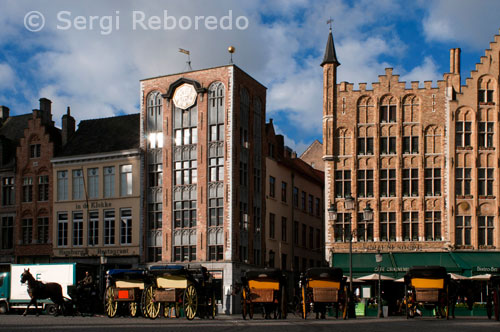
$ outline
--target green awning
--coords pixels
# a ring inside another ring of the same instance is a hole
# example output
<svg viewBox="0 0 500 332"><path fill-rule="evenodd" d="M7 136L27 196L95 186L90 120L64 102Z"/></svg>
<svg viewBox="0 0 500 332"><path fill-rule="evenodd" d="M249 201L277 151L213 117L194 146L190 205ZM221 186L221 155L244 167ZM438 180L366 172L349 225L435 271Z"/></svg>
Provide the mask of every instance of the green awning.
<svg viewBox="0 0 500 332"><path fill-rule="evenodd" d="M448 252L423 252L421 253L392 253L393 258L394 256L395 263L398 268L398 277L402 277L412 266L441 266L445 267L448 273L453 273L462 274L462 268L455 261Z"/></svg>
<svg viewBox="0 0 500 332"><path fill-rule="evenodd" d="M395 278L399 278L403 277L411 266L442 266L446 268L448 273L453 273L462 274L464 270L463 266L456 261L448 252L416 252L414 253L386 253L382 254L383 259L380 265L380 271L382 275L386 275ZM378 265L375 259L375 253L352 253L352 262L353 277L356 278L374 273L378 273ZM349 253L337 253L333 255L333 266L343 268L345 276L349 274Z"/></svg>
<svg viewBox="0 0 500 332"><path fill-rule="evenodd" d="M352 265L353 277L356 278L374 273L378 273L378 263L376 262L375 253L352 253ZM333 255L333 266L342 268L345 276L349 275L349 253L338 253ZM382 255L382 261L380 265L381 274L393 277L394 275L394 267L393 260L390 254L386 253Z"/></svg>
<svg viewBox="0 0 500 332"><path fill-rule="evenodd" d="M500 252L451 252L450 254L453 259L461 266L464 271L464 275L469 276L482 274L499 273L500 271Z"/></svg>

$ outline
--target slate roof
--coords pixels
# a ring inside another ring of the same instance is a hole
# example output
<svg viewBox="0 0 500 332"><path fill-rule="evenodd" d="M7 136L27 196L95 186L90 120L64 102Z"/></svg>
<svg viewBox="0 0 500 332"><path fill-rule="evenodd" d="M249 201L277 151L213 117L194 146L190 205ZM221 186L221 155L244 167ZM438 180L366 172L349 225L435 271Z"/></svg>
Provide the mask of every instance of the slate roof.
<svg viewBox="0 0 500 332"><path fill-rule="evenodd" d="M65 156L72 156L89 154L111 152L139 148L140 144L140 114L135 114L105 118L88 120L81 121L75 133L70 139L58 157Z"/></svg>
<svg viewBox="0 0 500 332"><path fill-rule="evenodd" d="M0 126L0 135L12 141L17 145L19 141L24 135L24 129L28 127L28 120L33 117L32 113L22 114L24 115L12 116L8 117L6 121Z"/></svg>
<svg viewBox="0 0 500 332"><path fill-rule="evenodd" d="M337 59L334 44L333 37L331 29L330 31L326 47L323 62L322 60L321 66L325 65L323 64L331 63L337 66L341 65L340 64Z"/></svg>

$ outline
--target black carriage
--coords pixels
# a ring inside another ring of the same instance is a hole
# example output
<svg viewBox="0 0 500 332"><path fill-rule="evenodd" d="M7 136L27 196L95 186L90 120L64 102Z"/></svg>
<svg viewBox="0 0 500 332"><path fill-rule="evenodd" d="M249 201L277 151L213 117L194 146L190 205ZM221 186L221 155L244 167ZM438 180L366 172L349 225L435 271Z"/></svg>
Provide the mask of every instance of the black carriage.
<svg viewBox="0 0 500 332"><path fill-rule="evenodd" d="M146 284L147 277L145 269L112 269L107 272L107 285L105 293L105 311L108 317L112 318L116 316L120 305L127 308L128 314L132 317L136 317L139 312L139 307L144 289Z"/></svg>
<svg viewBox="0 0 500 332"><path fill-rule="evenodd" d="M430 306L435 308L437 316L449 318L449 289L450 277L444 267L438 266L413 266L407 273L404 278L405 282L405 289L406 317L411 318L415 317L418 306Z"/></svg>
<svg viewBox="0 0 500 332"><path fill-rule="evenodd" d="M331 305L342 311L342 318L347 319L348 294L347 289L347 278L343 276L343 270L339 268L317 267L319 268L311 268L301 275L300 285L301 291L302 319L306 319L310 312L314 311L324 317L327 304Z"/></svg>
<svg viewBox="0 0 500 332"><path fill-rule="evenodd" d="M487 309L488 318L494 317L495 320L500 321L500 275L492 275L488 283Z"/></svg>
<svg viewBox="0 0 500 332"><path fill-rule="evenodd" d="M242 285L242 294L241 303L243 320L248 316L251 320L253 317L256 304L261 307L266 318L272 317L286 319L287 313L287 279L280 269L263 269L259 270L246 271L241 277Z"/></svg>
<svg viewBox="0 0 500 332"><path fill-rule="evenodd" d="M142 308L149 318L153 319L157 318L162 310L165 317L180 317L180 309L182 308L187 319L192 321L196 316L201 317L215 318L216 312L215 292L212 283L212 279L206 268L200 265L191 265L187 267L179 265L150 266L148 272L151 281L144 291L142 299Z"/></svg>

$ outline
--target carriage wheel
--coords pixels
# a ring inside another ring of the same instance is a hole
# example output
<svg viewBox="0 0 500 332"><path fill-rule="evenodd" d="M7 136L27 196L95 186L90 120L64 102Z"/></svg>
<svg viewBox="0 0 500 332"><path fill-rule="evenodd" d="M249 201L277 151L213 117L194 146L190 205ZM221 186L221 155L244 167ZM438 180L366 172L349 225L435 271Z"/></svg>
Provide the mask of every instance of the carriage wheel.
<svg viewBox="0 0 500 332"><path fill-rule="evenodd" d="M242 301L241 299L242 307L242 316L245 321L246 318L248 309L247 308L247 293L246 288L243 288L242 291Z"/></svg>
<svg viewBox="0 0 500 332"><path fill-rule="evenodd" d="M302 317L303 319L307 319L308 312L309 306L308 300L306 296L306 288L304 285L302 288Z"/></svg>
<svg viewBox="0 0 500 332"><path fill-rule="evenodd" d="M212 292L212 295L210 299L209 313L208 314L209 318L215 319L217 307L216 302L215 296L215 292Z"/></svg>
<svg viewBox="0 0 500 332"><path fill-rule="evenodd" d="M446 294L446 298L445 315L447 320L449 320L450 303L449 294L449 286L447 286Z"/></svg>
<svg viewBox="0 0 500 332"><path fill-rule="evenodd" d="M138 313L138 306L137 302L130 302L128 306L130 316L133 317L137 317Z"/></svg>
<svg viewBox="0 0 500 332"><path fill-rule="evenodd" d="M254 303L250 302L248 310L248 314L250 319L253 319L254 315Z"/></svg>
<svg viewBox="0 0 500 332"><path fill-rule="evenodd" d="M156 319L159 315L160 309L161 306L159 302L155 302L154 297L154 287L155 286L151 285L145 289L143 299L143 304L148 317L152 319Z"/></svg>
<svg viewBox="0 0 500 332"><path fill-rule="evenodd" d="M116 316L117 312L118 304L114 299L114 290L111 286L106 289L106 300L105 305L106 313L109 318L112 318Z"/></svg>
<svg viewBox="0 0 500 332"><path fill-rule="evenodd" d="M196 315L198 307L198 297L196 289L193 285L189 285L184 292L183 302L184 310L187 319L190 320L194 319Z"/></svg>
<svg viewBox="0 0 500 332"><path fill-rule="evenodd" d="M348 318L348 314L349 298L347 287L348 286L344 286L344 299L342 305L342 317L345 321Z"/></svg>

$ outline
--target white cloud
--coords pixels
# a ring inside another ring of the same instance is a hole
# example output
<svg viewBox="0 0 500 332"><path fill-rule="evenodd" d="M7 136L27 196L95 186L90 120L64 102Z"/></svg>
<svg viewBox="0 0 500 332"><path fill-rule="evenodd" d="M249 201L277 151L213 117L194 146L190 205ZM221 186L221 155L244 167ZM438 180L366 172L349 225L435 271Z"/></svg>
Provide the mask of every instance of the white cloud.
<svg viewBox="0 0 500 332"><path fill-rule="evenodd" d="M409 72L401 76L401 81L406 81L408 87L411 86L411 81L419 81L422 88L423 86L423 82L432 80L435 85L438 80L443 80L442 72L440 73L432 57L425 57L423 63L420 65L415 67Z"/></svg>
<svg viewBox="0 0 500 332"><path fill-rule="evenodd" d="M482 49L488 48L488 44L492 39L492 35L498 32L499 25L498 14L500 11L500 1L480 0L473 1L465 0L437 0L435 1L421 1L421 6L427 10L428 14L423 21L423 28L427 38L431 41L467 43L467 45Z"/></svg>
<svg viewBox="0 0 500 332"><path fill-rule="evenodd" d="M14 70L7 64L5 63L0 63L0 89L11 90L13 90L15 85L15 74Z"/></svg>

